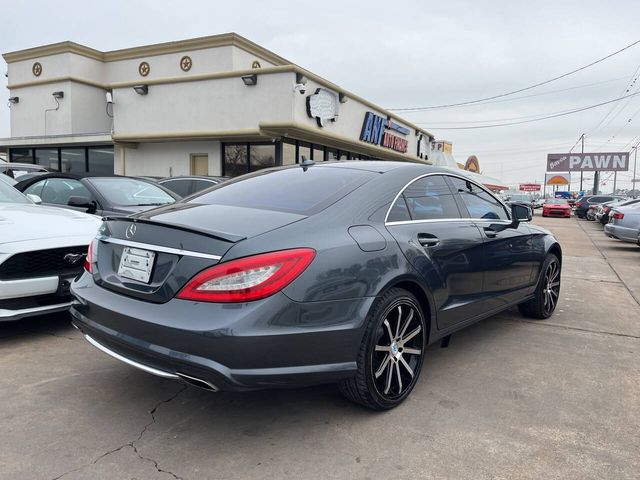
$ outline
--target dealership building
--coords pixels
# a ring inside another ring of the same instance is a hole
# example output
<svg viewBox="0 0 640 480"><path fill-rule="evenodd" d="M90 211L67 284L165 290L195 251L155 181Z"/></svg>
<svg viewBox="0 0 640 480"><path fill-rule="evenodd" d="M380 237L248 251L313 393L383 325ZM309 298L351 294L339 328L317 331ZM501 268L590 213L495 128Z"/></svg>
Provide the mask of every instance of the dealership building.
<svg viewBox="0 0 640 480"><path fill-rule="evenodd" d="M11 138L0 139L0 152L6 153L8 161L34 163L67 172L112 173L143 176L212 175L235 176L262 168L296 163L305 158L316 161L371 158L433 163L433 136L427 131L236 34L231 33L181 41L103 52L71 42L57 43L4 54L7 65L11 130Z"/></svg>

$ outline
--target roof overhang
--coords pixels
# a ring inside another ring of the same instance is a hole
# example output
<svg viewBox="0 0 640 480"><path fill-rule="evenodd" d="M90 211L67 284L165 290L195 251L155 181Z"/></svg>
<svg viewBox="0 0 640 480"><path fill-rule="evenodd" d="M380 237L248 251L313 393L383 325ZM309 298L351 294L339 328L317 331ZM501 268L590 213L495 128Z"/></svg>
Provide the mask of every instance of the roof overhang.
<svg viewBox="0 0 640 480"><path fill-rule="evenodd" d="M293 63L261 46L233 32L223 34L169 42L104 52L70 41L66 41L2 54L5 61L10 63L58 54L72 53L103 62L109 62L143 57L211 48L233 45L243 49L275 65L283 65Z"/></svg>
<svg viewBox="0 0 640 480"><path fill-rule="evenodd" d="M51 146L56 146L93 145L98 145L113 144L113 140L110 133L89 133L87 134L55 135L47 136L30 136L20 137L0 138L0 149L24 147Z"/></svg>

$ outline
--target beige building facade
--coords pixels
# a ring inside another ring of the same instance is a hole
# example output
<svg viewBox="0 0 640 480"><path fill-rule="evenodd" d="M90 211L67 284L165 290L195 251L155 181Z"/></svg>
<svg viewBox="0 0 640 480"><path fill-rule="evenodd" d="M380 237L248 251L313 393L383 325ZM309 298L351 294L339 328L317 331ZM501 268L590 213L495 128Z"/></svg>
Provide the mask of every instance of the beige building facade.
<svg viewBox="0 0 640 480"><path fill-rule="evenodd" d="M7 65L12 137L0 140L0 149L10 161L36 163L58 170L76 172L111 173L146 176L171 176L195 174L235 176L265 167L297 163L306 158L315 161L376 158L430 163L432 134L366 100L296 65L237 34L232 33L195 39L102 52L71 42L65 42L3 54Z"/></svg>

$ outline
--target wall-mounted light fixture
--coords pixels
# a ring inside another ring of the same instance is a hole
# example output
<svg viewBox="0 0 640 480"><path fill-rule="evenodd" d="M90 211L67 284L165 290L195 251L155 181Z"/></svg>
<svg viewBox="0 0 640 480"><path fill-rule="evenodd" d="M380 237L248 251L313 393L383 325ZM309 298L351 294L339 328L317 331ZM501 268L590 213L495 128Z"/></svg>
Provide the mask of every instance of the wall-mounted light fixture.
<svg viewBox="0 0 640 480"><path fill-rule="evenodd" d="M133 87L133 88L136 93L140 95L147 95L148 93L148 85L137 85Z"/></svg>
<svg viewBox="0 0 640 480"><path fill-rule="evenodd" d="M241 77L243 82L246 86L255 86L257 83L257 74L252 74L248 75L245 75Z"/></svg>
<svg viewBox="0 0 640 480"><path fill-rule="evenodd" d="M53 92L52 94L54 98L59 99L64 98L64 92L62 91L55 91L57 92Z"/></svg>
<svg viewBox="0 0 640 480"><path fill-rule="evenodd" d="M17 96L13 96L15 97L10 97L8 100L10 104L15 104L19 103L19 97Z"/></svg>
<svg viewBox="0 0 640 480"><path fill-rule="evenodd" d="M340 92L342 93L339 93L339 102L342 103L346 103L348 100L348 96L344 93Z"/></svg>

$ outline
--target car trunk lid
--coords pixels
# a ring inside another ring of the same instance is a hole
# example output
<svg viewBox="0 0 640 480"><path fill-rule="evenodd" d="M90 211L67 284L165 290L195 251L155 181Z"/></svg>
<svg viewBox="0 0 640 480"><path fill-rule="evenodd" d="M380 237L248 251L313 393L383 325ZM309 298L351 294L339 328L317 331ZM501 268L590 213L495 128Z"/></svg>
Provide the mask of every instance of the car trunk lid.
<svg viewBox="0 0 640 480"><path fill-rule="evenodd" d="M239 207L191 204L175 204L129 217L106 217L94 244L95 262L94 280L97 284L122 294L157 303L167 302L174 297L190 278L202 270L218 263L232 246L246 239L284 226L307 217L289 213Z"/></svg>

